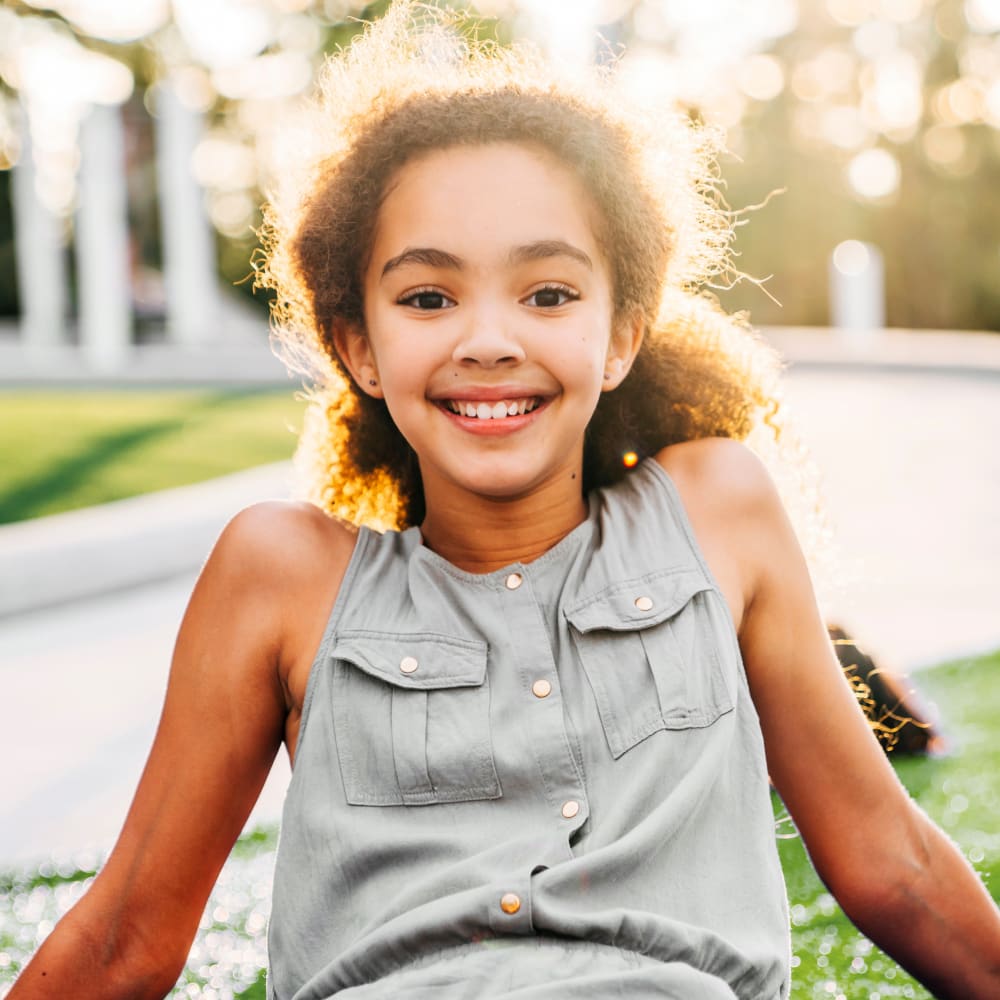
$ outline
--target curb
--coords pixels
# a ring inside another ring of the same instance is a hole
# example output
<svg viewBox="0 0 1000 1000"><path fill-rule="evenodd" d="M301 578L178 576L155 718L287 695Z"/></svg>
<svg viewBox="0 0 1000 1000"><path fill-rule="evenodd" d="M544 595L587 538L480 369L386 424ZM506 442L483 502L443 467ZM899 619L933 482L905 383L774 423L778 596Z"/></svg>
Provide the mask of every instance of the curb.
<svg viewBox="0 0 1000 1000"><path fill-rule="evenodd" d="M827 328L799 327L760 327L761 336L781 354L792 368L813 367L848 371L861 369L880 372L928 371L975 377L1000 377L1000 334L985 332L948 332L944 331L889 329L865 331L840 331Z"/></svg>
<svg viewBox="0 0 1000 1000"><path fill-rule="evenodd" d="M220 531L238 510L258 500L290 496L291 462L281 462L251 469L209 481L138 496L88 508L0 526L0 619L149 583L196 570L203 562Z"/></svg>
<svg viewBox="0 0 1000 1000"><path fill-rule="evenodd" d="M219 532L236 511L260 499L290 496L291 462L285 462L240 472L219 479L11 525L0 525L0 619L194 572L204 561ZM790 369L822 368L831 371L937 372L953 375L1000 378L1000 335L987 333L888 330L851 332L817 328L761 328L761 336L781 353ZM148 385L213 379L219 367L231 378L267 379L272 372L278 381L289 382L263 342L210 357L210 353L166 351L162 346L138 349L131 381ZM73 381L67 359L66 382Z"/></svg>

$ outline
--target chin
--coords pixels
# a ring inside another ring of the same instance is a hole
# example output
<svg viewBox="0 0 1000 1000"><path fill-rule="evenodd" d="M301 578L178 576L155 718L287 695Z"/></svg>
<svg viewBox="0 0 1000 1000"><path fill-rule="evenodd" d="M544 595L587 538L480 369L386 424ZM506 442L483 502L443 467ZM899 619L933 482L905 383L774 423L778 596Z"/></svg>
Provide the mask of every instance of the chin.
<svg viewBox="0 0 1000 1000"><path fill-rule="evenodd" d="M522 462L516 469L505 469L502 462L487 462L483 470L462 469L452 481L457 486L469 492L488 499L501 501L520 499L533 493L551 477L558 467L558 463L554 462L536 469L526 469Z"/></svg>

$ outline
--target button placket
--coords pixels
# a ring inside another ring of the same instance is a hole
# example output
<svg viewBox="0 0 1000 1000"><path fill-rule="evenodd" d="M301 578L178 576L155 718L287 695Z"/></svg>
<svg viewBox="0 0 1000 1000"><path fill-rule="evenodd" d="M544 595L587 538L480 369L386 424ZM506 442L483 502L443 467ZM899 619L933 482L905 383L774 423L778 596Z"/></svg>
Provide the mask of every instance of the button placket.
<svg viewBox="0 0 1000 1000"><path fill-rule="evenodd" d="M518 912L521 907L521 899L516 893L508 892L503 895L500 900L500 909L507 914L512 915Z"/></svg>
<svg viewBox="0 0 1000 1000"><path fill-rule="evenodd" d="M547 698L552 693L552 685L547 679L539 678L532 683L531 689L532 693L536 698L541 699Z"/></svg>
<svg viewBox="0 0 1000 1000"><path fill-rule="evenodd" d="M562 816L566 819L573 819L580 813L580 803L576 800L571 799L563 803L561 810Z"/></svg>
<svg viewBox="0 0 1000 1000"><path fill-rule="evenodd" d="M520 934L527 935L533 933L530 879L515 876L510 882L483 888L487 893L488 923L493 930L502 934Z"/></svg>
<svg viewBox="0 0 1000 1000"><path fill-rule="evenodd" d="M535 601L529 574L511 573L504 580L505 591L502 602L509 625L512 651L518 662L526 694L529 690L532 715L530 748L544 777L545 791L555 821L568 841L585 822L589 813L584 782L570 744L562 699L551 695L558 694L558 675L552 655L552 641L541 610Z"/></svg>

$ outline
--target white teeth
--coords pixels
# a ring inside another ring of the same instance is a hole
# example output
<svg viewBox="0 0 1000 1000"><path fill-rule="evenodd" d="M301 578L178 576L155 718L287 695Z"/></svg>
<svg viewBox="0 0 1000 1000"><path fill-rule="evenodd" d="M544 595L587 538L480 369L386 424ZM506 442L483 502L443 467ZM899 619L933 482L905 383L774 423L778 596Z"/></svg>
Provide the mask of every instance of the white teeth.
<svg viewBox="0 0 1000 1000"><path fill-rule="evenodd" d="M535 409L538 404L537 398L523 398L518 400L506 401L498 401L492 404L488 402L455 401L451 400L446 402L446 406L450 411L463 416L485 420L492 419L503 419L509 416L522 415Z"/></svg>

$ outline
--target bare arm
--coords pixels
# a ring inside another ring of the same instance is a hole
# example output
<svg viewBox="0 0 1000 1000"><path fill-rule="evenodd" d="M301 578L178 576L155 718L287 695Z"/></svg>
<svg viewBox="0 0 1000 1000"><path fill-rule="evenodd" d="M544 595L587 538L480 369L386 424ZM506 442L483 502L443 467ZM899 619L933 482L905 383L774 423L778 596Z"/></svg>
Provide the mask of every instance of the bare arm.
<svg viewBox="0 0 1000 1000"><path fill-rule="evenodd" d="M208 895L260 791L285 732L288 660L295 645L288 632L300 619L309 573L291 574L288 568L309 563L318 546L333 540L336 564L345 567L351 545L320 525L325 515L294 505L262 505L240 513L223 532L196 585L178 635L165 702L155 741L117 844L90 890L57 926L22 973L9 996L13 1000L44 998L161 998L173 987L184 963Z"/></svg>
<svg viewBox="0 0 1000 1000"><path fill-rule="evenodd" d="M959 850L910 798L876 742L837 661L819 610L803 554L765 467L749 450L734 442L706 441L696 477L702 480L698 495L726 498L725 529L738 554L746 604L738 636L755 704L761 720L770 774L801 834L817 872L855 925L939 997L978 1000L1000 997L1000 912Z"/></svg>

